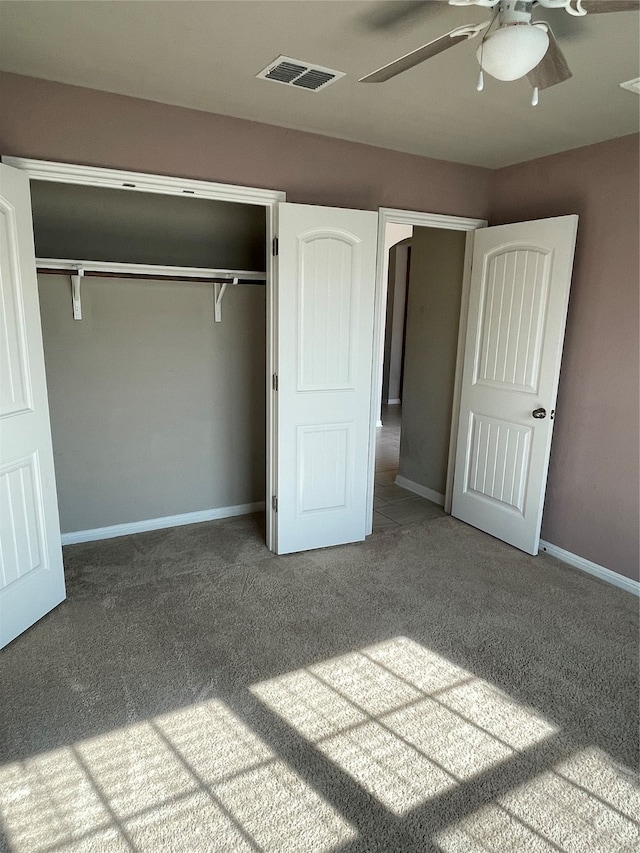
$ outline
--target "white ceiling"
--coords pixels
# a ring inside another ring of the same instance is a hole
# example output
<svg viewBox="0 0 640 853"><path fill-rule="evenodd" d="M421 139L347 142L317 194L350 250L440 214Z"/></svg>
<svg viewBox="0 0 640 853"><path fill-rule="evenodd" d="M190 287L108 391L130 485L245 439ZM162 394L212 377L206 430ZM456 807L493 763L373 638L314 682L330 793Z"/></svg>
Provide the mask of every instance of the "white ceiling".
<svg viewBox="0 0 640 853"><path fill-rule="evenodd" d="M380 28L380 21L407 4L364 0L248 0L160 2L149 0L134 2L59 2L55 0L18 0L0 5L0 67L4 70L318 133L427 156L494 168L638 131L640 98L618 84L638 76L639 15L631 12L597 15L579 20L557 10L552 17L562 34L559 39L575 77L542 93L539 107L529 106L531 90L525 79L506 84L488 78L483 94L476 93L476 42L463 43L384 84L359 84L357 78L459 25L485 20L490 11L479 7L423 6L401 24ZM346 72L346 76L317 94L256 79L255 75L280 54Z"/></svg>

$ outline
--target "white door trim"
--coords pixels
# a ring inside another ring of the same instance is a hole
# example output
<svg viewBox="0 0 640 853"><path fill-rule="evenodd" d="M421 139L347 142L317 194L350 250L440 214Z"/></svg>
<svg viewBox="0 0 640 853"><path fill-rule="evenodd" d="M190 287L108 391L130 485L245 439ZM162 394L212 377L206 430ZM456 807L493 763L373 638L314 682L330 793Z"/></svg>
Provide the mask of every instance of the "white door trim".
<svg viewBox="0 0 640 853"><path fill-rule="evenodd" d="M266 269L267 306L266 327L266 448L266 544L271 551L275 538L275 522L271 499L275 491L277 437L275 412L273 402L272 376L277 373L276 352L277 334L276 311L278 293L277 266L272 249L278 231L278 203L286 201L286 193L282 191L225 184L201 180L190 179L17 157L2 156L2 162L27 173L30 179L114 188L126 191L154 193L258 205L266 208L266 244L267 248Z"/></svg>
<svg viewBox="0 0 640 853"><path fill-rule="evenodd" d="M468 232L465 250L465 261L457 355L452 413L452 425L444 509L450 513L452 494L453 472L452 460L455 454L460 396L461 376L465 336L474 230L488 226L487 220L389 208L379 208L378 243L378 253L376 271L376 288L374 314L374 340L373 349L375 360L372 372L372 382L370 428L368 501L369 534L372 530L375 466L375 449L376 429L381 411L385 321L387 293L387 282L384 273L384 237L387 224L395 223Z"/></svg>
<svg viewBox="0 0 640 853"><path fill-rule="evenodd" d="M175 195L187 194L203 198L267 206L285 200L286 194L282 191L233 185L208 181L121 170L64 163L9 156L4 155L1 161L7 165L26 171L30 179L45 180L56 182L107 187L132 191L139 191Z"/></svg>

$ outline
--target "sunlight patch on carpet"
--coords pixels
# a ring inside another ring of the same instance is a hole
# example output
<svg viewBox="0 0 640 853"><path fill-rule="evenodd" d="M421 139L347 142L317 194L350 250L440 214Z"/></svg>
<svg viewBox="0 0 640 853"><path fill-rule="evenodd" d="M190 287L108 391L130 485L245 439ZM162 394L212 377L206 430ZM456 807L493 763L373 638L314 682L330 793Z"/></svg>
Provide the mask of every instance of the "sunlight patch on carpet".
<svg viewBox="0 0 640 853"><path fill-rule="evenodd" d="M640 812L640 793L637 787L598 750L590 749L576 754L566 761L500 797L493 803L479 810L436 835L436 841L445 853L502 853L506 850L526 850L535 853L555 853L559 850L565 853L629 853L638 849L640 844L640 828L635 820Z"/></svg>
<svg viewBox="0 0 640 853"><path fill-rule="evenodd" d="M147 853L175 849L195 851L236 851L240 853L326 853L357 837L352 827L220 701L212 700L117 730L0 768L0 813L13 853L119 853L133 850Z"/></svg>
<svg viewBox="0 0 640 853"><path fill-rule="evenodd" d="M406 637L397 638L254 685L250 690L263 702L393 813L399 815L498 765L556 732L557 728L520 703L515 702L487 682Z"/></svg>
<svg viewBox="0 0 640 853"><path fill-rule="evenodd" d="M397 638L254 685L250 690L265 704L395 815L404 815L436 798L445 798L459 787L500 769L558 732L557 727L487 682L408 638ZM435 833L433 839L444 853L504 853L510 851L549 853L629 853L640 845L640 828L635 819L640 812L640 793L637 786L601 752L594 749L581 751L501 795Z"/></svg>

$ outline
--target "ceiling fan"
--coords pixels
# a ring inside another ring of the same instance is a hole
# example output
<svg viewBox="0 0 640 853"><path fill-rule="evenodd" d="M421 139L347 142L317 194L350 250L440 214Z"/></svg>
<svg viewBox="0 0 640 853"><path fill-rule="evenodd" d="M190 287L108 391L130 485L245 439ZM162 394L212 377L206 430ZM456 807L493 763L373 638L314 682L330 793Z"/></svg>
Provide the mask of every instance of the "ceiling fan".
<svg viewBox="0 0 640 853"><path fill-rule="evenodd" d="M454 6L468 6L475 5L493 9L493 17L478 24L461 26L361 78L359 82L377 83L386 81L460 43L483 34L476 54L481 68L477 87L480 91L484 85L484 71L500 80L510 81L526 76L533 88L532 105L538 104L538 91L556 85L570 78L572 73L548 23L532 19L534 8L563 9L570 15L580 17L590 14L640 10L640 0L425 0L406 8L407 13L415 11L416 7L431 7L445 3Z"/></svg>

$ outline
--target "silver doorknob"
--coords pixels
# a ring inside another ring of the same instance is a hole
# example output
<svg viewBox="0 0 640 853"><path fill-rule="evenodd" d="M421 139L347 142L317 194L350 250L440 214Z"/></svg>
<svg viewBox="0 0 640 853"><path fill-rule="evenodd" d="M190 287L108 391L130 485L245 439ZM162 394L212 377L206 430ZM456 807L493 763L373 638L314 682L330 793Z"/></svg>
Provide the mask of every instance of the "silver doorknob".
<svg viewBox="0 0 640 853"><path fill-rule="evenodd" d="M547 413L545 408L540 407L536 409L532 412L532 416L537 419L543 419L546 417Z"/></svg>

